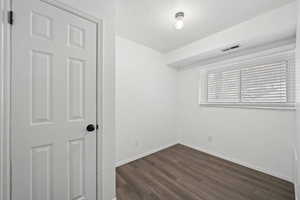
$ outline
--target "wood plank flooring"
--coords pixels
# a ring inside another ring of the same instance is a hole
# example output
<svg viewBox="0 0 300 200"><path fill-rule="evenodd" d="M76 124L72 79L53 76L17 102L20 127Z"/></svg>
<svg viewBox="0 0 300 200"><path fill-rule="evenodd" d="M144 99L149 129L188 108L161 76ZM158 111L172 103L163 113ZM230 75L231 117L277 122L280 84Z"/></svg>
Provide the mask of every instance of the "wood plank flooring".
<svg viewBox="0 0 300 200"><path fill-rule="evenodd" d="M179 144L169 148L117 168L117 199L120 200L295 200L293 184L288 182L257 171L235 164Z"/></svg>

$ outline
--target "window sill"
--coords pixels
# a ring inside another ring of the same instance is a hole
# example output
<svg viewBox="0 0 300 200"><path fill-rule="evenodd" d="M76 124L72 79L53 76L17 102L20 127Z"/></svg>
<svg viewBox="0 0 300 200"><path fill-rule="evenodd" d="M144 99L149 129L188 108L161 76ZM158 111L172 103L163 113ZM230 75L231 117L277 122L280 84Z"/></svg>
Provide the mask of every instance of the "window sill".
<svg viewBox="0 0 300 200"><path fill-rule="evenodd" d="M228 108L232 108L251 109L260 109L279 110L284 110L295 111L296 109L295 104L291 103L287 104L260 104L262 105L257 104L253 104L237 103L233 104L229 103L200 103L200 106L207 107L213 107Z"/></svg>

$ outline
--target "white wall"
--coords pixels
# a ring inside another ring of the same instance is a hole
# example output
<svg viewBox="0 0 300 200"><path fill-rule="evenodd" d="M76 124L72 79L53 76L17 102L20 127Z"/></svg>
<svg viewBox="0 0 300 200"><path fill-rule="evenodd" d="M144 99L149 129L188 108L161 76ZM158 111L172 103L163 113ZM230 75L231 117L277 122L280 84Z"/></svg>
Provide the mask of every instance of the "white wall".
<svg viewBox="0 0 300 200"><path fill-rule="evenodd" d="M300 0L297 0L297 20L298 18L297 27L297 33L296 52L296 108L297 106L296 115L296 133L294 137L295 143L294 142L295 154L295 173L296 195L298 200L300 199L300 158L299 160L300 152Z"/></svg>
<svg viewBox="0 0 300 200"><path fill-rule="evenodd" d="M102 191L103 195L103 200L112 200L115 196L115 32L114 28L115 20L115 0L59 0L64 2L69 5L96 17L103 20L103 91L103 115L102 156L102 164L103 172L102 176L103 178L103 184L99 186Z"/></svg>
<svg viewBox="0 0 300 200"><path fill-rule="evenodd" d="M258 16L254 18L212 35L170 52L166 54L166 63L169 65L173 65L176 67L190 62L191 64L204 55L209 54L215 50L221 51L219 50L237 43L241 44L241 49L250 48L254 45L261 45L295 36L297 19L296 21L296 2L293 2L284 6Z"/></svg>
<svg viewBox="0 0 300 200"><path fill-rule="evenodd" d="M196 68L188 70L181 71L178 76L178 103L179 111L178 118L180 142L189 146L215 154L222 157L239 163L289 180L293 180L293 161L292 138L294 127L295 113L291 111L270 110L256 109L224 108L200 107L198 103L198 97L200 69ZM212 142L209 142L209 137L212 137Z"/></svg>
<svg viewBox="0 0 300 200"><path fill-rule="evenodd" d="M116 42L116 106L117 160L118 165L153 151L177 142L175 118L176 110L176 87L177 89L176 76L177 72L163 64L163 56L159 53L149 48L123 38L117 37Z"/></svg>

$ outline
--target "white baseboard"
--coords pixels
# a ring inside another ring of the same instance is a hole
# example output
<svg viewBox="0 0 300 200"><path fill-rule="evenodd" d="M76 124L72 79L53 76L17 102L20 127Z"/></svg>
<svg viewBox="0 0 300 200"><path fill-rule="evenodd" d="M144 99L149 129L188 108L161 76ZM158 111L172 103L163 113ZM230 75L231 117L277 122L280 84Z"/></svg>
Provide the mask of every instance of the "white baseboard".
<svg viewBox="0 0 300 200"><path fill-rule="evenodd" d="M157 152L167 148L175 145L179 143L180 142L176 142L174 143L170 143L172 144L165 145L156 149L143 153L137 155L130 158L119 161L118 162L117 160L116 167L118 167L131 162L139 159L149 155Z"/></svg>
<svg viewBox="0 0 300 200"><path fill-rule="evenodd" d="M290 177L286 176L280 173L274 172L274 171L269 169L265 169L261 167L255 166L253 165L239 160L225 156L221 153L213 152L209 150L194 146L193 145L185 144L182 143L182 144L194 149L198 150L211 155L218 157L223 159L240 165L256 170L273 176L279 178L293 183L295 181Z"/></svg>
<svg viewBox="0 0 300 200"><path fill-rule="evenodd" d="M111 199L113 200L117 200L116 196L115 198Z"/></svg>

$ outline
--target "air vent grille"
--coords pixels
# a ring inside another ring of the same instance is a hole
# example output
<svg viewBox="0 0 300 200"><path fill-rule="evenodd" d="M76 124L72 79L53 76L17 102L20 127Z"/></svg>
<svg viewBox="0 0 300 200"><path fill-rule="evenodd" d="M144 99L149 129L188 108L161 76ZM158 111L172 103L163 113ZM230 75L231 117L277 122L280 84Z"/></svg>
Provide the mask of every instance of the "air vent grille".
<svg viewBox="0 0 300 200"><path fill-rule="evenodd" d="M225 52L234 50L241 47L240 46L239 44L238 44L224 49L222 49L222 52Z"/></svg>

